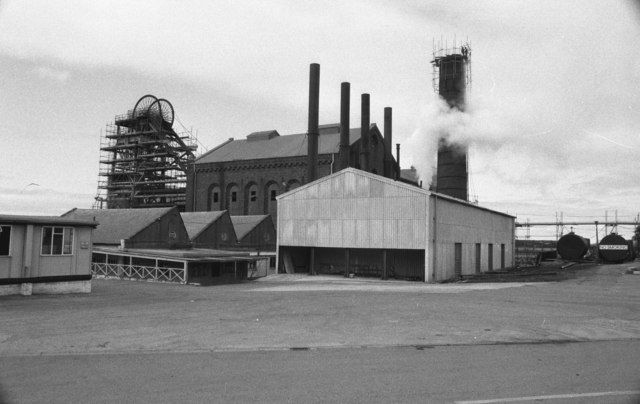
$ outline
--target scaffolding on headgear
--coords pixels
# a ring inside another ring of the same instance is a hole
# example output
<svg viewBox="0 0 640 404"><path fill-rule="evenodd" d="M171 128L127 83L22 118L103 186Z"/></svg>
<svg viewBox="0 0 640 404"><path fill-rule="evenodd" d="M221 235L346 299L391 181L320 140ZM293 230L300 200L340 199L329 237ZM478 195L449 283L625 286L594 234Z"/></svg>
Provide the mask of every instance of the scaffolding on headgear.
<svg viewBox="0 0 640 404"><path fill-rule="evenodd" d="M132 208L177 206L184 211L186 191L186 179L187 171L195 158L194 153L197 149L196 141L190 132L176 133L173 128L174 110L170 102L164 99L159 99L152 95L145 95L135 105L134 109L124 114L115 116L114 123L107 124L106 130L101 137L100 152L100 165L98 185L98 193L95 199L94 208L111 208Z"/></svg>

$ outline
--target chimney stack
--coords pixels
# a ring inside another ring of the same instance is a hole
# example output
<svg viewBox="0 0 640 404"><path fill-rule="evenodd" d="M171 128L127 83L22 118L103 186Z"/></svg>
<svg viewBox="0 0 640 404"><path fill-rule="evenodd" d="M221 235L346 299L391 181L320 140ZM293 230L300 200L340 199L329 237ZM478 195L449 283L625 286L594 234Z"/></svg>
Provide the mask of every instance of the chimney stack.
<svg viewBox="0 0 640 404"><path fill-rule="evenodd" d="M393 171L392 150L392 107L385 107L384 110L384 175L385 177L393 179L395 178Z"/></svg>
<svg viewBox="0 0 640 404"><path fill-rule="evenodd" d="M308 183L316 180L318 176L318 131L319 109L319 91L320 69L320 65L314 62L310 67L309 98L308 129L307 135L308 147L307 181Z"/></svg>
<svg viewBox="0 0 640 404"><path fill-rule="evenodd" d="M400 143L397 143L396 146L396 159L398 166L398 176L400 176L400 169L401 171L400 164Z"/></svg>
<svg viewBox="0 0 640 404"><path fill-rule="evenodd" d="M361 140L360 163L360 169L364 171L369 171L370 169L369 159L370 151L369 127L370 123L370 96L366 93L361 94Z"/></svg>
<svg viewBox="0 0 640 404"><path fill-rule="evenodd" d="M339 158L338 171L349 167L350 141L350 137L349 133L350 129L350 83L344 81L341 85L341 104L340 127L340 135Z"/></svg>

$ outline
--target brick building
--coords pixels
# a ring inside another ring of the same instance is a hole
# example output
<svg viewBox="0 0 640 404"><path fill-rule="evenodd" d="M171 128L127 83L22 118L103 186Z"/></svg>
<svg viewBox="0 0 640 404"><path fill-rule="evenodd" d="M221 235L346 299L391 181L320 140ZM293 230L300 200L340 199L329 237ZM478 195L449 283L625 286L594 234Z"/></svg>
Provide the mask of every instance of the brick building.
<svg viewBox="0 0 640 404"><path fill-rule="evenodd" d="M306 133L302 133L282 136L275 130L251 133L246 139L236 140L231 139L211 150L197 159L188 175L186 211L211 211L228 210L230 215L253 215L270 214L275 223L277 214L276 209L276 196L307 183L308 146ZM369 159L369 171L397 180L399 172L398 165L391 152L391 145L385 145L385 140L374 122L369 125L369 153L365 155L362 145L360 128L350 128L348 153L350 167L360 168L363 155ZM338 164L340 148L340 123L318 126L318 177L326 176L341 169ZM389 168L385 171L385 161Z"/></svg>

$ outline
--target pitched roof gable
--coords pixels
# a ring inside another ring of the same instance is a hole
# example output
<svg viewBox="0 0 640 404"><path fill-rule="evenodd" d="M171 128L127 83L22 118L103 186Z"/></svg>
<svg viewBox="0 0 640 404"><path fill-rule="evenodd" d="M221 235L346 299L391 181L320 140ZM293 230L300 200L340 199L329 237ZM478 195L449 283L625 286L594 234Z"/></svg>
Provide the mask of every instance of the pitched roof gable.
<svg viewBox="0 0 640 404"><path fill-rule="evenodd" d="M255 228L261 223L269 217L269 215L247 215L245 216L231 216L231 220L233 224L236 234L238 242L240 241Z"/></svg>
<svg viewBox="0 0 640 404"><path fill-rule="evenodd" d="M97 244L119 244L121 239L129 239L134 236L154 222L176 208L174 207L167 207L165 208L116 209L74 209L62 215L64 217L87 220L91 220L95 219L99 224L93 234L93 242Z"/></svg>
<svg viewBox="0 0 640 404"><path fill-rule="evenodd" d="M187 212L182 212L180 213L190 240L194 240L204 231L216 222L220 218L228 211L224 210L222 211Z"/></svg>

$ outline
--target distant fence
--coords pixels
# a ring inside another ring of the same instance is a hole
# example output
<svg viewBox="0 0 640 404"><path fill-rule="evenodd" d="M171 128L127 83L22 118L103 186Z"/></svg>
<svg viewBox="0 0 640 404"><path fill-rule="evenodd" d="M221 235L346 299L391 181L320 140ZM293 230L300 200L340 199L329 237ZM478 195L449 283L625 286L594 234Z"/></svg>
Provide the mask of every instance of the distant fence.
<svg viewBox="0 0 640 404"><path fill-rule="evenodd" d="M150 280L164 282L186 283L186 274L184 269L146 266L105 263L100 263L92 262L92 275L110 278L144 280Z"/></svg>

